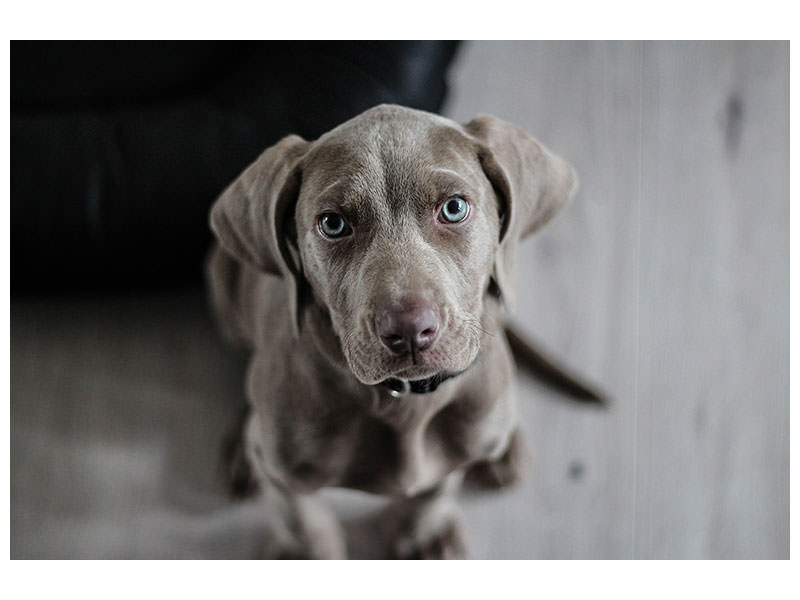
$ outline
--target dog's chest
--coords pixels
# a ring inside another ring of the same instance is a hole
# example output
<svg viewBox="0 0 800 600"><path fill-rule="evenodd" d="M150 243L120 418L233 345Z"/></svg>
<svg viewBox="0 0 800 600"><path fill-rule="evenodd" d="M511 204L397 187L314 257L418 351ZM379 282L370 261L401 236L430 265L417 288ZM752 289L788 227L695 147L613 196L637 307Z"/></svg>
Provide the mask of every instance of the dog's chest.
<svg viewBox="0 0 800 600"><path fill-rule="evenodd" d="M505 446L511 429L511 410L503 401L487 402L467 394L451 397L442 393L408 396L398 400L382 393L369 402L355 405L346 410L319 415L297 424L302 435L287 434L281 442L280 454L291 478L304 487L342 486L378 493L411 495L429 488L438 482L448 473L470 462L495 456Z"/></svg>

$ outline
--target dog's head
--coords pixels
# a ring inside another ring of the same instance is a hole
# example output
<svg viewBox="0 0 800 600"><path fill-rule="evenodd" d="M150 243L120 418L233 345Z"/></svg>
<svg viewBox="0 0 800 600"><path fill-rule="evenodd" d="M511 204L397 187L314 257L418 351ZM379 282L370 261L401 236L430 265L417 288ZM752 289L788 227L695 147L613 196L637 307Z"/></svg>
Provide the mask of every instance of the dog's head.
<svg viewBox="0 0 800 600"><path fill-rule="evenodd" d="M359 380L370 385L389 378L419 379L467 368L478 354L482 332L481 321L487 294L496 293L508 304L513 302L513 259L518 241L543 225L568 201L576 186L575 170L524 133L495 117L481 116L463 126L433 114L386 104L367 111L310 143L291 135L264 152L220 197L212 209L211 224L222 246L239 259L285 279L293 321L302 326L302 305L311 298L326 310L350 369Z"/></svg>

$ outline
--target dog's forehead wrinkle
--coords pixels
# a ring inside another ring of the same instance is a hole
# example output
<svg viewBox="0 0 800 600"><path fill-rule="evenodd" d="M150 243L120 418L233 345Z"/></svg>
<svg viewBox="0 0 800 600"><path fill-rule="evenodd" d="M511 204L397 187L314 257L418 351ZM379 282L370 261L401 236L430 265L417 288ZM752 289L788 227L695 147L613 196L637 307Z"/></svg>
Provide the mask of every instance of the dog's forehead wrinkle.
<svg viewBox="0 0 800 600"><path fill-rule="evenodd" d="M337 196L341 194L342 189L348 186L347 182L340 178L338 178L326 184L321 188L317 194L318 197L324 198L328 196Z"/></svg>
<svg viewBox="0 0 800 600"><path fill-rule="evenodd" d="M401 216L417 214L446 191L456 192L476 183L471 181L469 157L465 151L464 135L443 118L399 107L383 106L367 112L323 136L317 141L307 157L306 168L317 196L331 194L362 218L365 210L373 217L375 226L386 227Z"/></svg>
<svg viewBox="0 0 800 600"><path fill-rule="evenodd" d="M456 179L463 179L463 171L461 172L455 170L451 168L435 166L431 166L429 170L430 174L441 174L446 175L452 177Z"/></svg>

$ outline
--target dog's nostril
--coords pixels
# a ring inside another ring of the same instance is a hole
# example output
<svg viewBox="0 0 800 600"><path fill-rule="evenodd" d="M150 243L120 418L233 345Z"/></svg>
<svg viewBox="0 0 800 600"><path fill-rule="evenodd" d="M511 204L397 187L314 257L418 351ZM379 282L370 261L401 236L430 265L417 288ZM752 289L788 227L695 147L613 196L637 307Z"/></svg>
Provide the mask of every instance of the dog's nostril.
<svg viewBox="0 0 800 600"><path fill-rule="evenodd" d="M417 333L414 339L414 345L417 350L424 350L431 346L436 337L438 330L438 326L431 326Z"/></svg>

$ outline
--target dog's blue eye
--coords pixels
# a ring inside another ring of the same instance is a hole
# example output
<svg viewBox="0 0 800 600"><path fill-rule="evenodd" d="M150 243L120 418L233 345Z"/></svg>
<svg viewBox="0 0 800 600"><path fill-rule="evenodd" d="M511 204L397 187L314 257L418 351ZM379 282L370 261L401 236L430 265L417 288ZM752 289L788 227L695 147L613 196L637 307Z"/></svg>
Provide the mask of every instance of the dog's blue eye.
<svg viewBox="0 0 800 600"><path fill-rule="evenodd" d="M319 228L325 236L332 238L342 237L350 233L349 227L342 216L336 213L325 213L319 217Z"/></svg>
<svg viewBox="0 0 800 600"><path fill-rule="evenodd" d="M463 221L467 216L469 212L469 205L462 197L454 196L447 200L442 207L440 213L440 221L447 223L457 223Z"/></svg>

